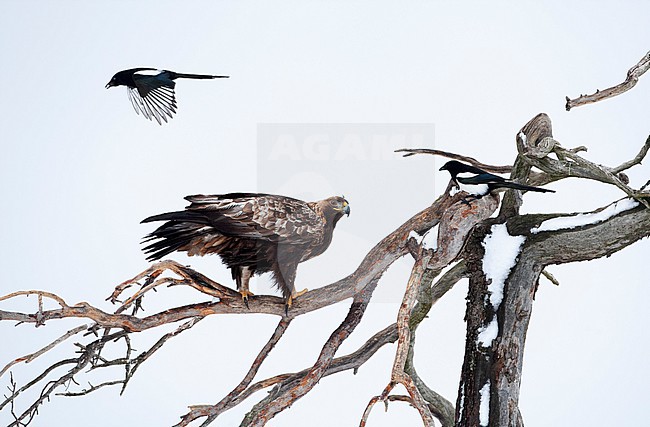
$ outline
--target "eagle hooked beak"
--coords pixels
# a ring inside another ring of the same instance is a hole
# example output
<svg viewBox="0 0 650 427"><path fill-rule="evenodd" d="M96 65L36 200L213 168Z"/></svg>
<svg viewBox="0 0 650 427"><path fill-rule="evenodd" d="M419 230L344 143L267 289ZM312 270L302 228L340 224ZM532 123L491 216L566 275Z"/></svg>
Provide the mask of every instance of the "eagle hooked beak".
<svg viewBox="0 0 650 427"><path fill-rule="evenodd" d="M346 201L344 201L343 204L343 213L347 215L349 218L350 212L350 207L348 202Z"/></svg>

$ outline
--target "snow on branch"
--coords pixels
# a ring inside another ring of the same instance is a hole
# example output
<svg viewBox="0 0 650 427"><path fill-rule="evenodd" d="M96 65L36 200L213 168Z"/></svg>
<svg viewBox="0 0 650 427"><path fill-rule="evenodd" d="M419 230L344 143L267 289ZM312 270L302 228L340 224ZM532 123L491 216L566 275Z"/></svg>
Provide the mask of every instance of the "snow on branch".
<svg viewBox="0 0 650 427"><path fill-rule="evenodd" d="M618 201L600 210L590 213L582 213L566 216L560 216L543 221L539 226L531 229L531 233L536 234L540 232L567 229L571 229L588 225L594 224L605 221L614 216L638 206L638 201L627 198Z"/></svg>

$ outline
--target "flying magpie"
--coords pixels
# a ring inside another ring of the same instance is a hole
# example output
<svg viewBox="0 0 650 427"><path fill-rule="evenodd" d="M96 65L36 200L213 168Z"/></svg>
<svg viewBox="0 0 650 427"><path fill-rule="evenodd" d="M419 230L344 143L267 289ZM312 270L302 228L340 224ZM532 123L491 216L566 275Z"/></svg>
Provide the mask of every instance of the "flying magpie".
<svg viewBox="0 0 650 427"><path fill-rule="evenodd" d="M179 73L167 70L159 70L152 68L135 68L117 72L108 83L106 89L115 86L127 86L129 98L137 114L142 113L144 117L150 120L155 119L161 126L163 120L167 123L167 116L171 119L177 108L174 89L175 85L174 80L179 78L200 79L228 78L229 76L190 74Z"/></svg>
<svg viewBox="0 0 650 427"><path fill-rule="evenodd" d="M547 192L554 192L556 191L537 187L520 184L496 175L494 175L476 167L453 160L443 165L439 170L448 170L453 180L461 191L464 191L478 198L494 190L501 188L509 188L524 191Z"/></svg>

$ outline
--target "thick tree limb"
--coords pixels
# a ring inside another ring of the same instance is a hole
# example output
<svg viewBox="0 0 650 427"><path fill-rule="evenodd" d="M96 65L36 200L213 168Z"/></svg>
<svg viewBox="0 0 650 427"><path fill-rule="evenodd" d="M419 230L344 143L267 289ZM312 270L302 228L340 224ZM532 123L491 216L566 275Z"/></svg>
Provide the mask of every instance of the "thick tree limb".
<svg viewBox="0 0 650 427"><path fill-rule="evenodd" d="M650 235L650 209L640 206L635 209L621 213L604 222L575 229L544 232L528 237L517 262L506 282L505 296L497 315L499 326L499 332L492 348L481 350L492 354L493 362L487 370L493 389L490 396L490 425L515 426L524 426L517 410L523 361L526 333L532 312L532 303L540 273L546 265L595 259L610 255ZM536 222L534 216L524 216L512 219L513 223L511 234Z"/></svg>
<svg viewBox="0 0 650 427"><path fill-rule="evenodd" d="M385 401L393 387L398 384L402 384L407 390L415 408L419 411L425 426L433 426L433 415L428 403L421 394L416 384L405 369L414 340L414 332L417 323L412 326L411 315L413 313L417 295L426 289L430 289L433 279L448 265L455 259L462 248L467 235L474 225L488 217L495 211L498 205L498 197L487 196L475 201L471 206L460 202L448 208L440 222L438 232L438 249L434 252L422 252L416 261L411 274L398 315L397 323L399 336L398 345L389 383L379 397ZM369 404L366 411L370 411L373 405ZM376 401L377 396L370 401ZM424 316L419 317L420 322Z"/></svg>
<svg viewBox="0 0 650 427"><path fill-rule="evenodd" d="M598 223L550 231L530 231L551 218L568 216L566 214L518 215L518 204L512 203L510 208L502 209L499 217L485 221L474 229L468 241L464 255L470 277L470 292L468 297L466 351L456 410L457 427L472 427L479 424L517 427L524 426L518 404L526 332L532 311L532 303L540 274L547 265L595 259L612 254L650 235L650 210L641 202L637 207L600 219ZM566 160L583 168L585 172L601 177L600 171L611 173L605 168L574 159L576 150L559 150L551 140L550 121L546 115L539 115L528 124L540 129L536 134L521 132L518 141L520 156L552 176L557 171L552 168ZM484 240L492 231L492 225L506 223L509 236L525 236L523 247L503 287L503 300L493 306L489 286L492 282L484 274ZM558 155L559 161L535 155L525 144L539 146L538 141L545 141L547 147ZM489 393L489 420L479 421L479 409ZM644 147L635 159L622 165L628 167L639 162L647 151ZM637 194L637 200L647 203L647 195ZM598 181L612 183L610 178Z"/></svg>
<svg viewBox="0 0 650 427"><path fill-rule="evenodd" d="M597 90L594 94L588 95L581 95L577 98L571 100L567 95L565 108L569 112L571 108L596 102L619 95L633 88L638 81L639 77L645 73L650 67L650 52L647 52L637 64L628 70L626 78L623 82L617 85L601 91Z"/></svg>

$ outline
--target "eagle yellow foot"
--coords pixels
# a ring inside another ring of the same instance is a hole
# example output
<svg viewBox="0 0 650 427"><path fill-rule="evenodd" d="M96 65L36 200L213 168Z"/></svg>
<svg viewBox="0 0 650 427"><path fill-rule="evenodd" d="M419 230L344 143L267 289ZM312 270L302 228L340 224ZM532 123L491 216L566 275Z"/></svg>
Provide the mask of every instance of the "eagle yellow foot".
<svg viewBox="0 0 650 427"><path fill-rule="evenodd" d="M243 301L247 308L248 308L248 299L250 296L254 296L254 294L248 290L240 290L239 293L241 294L242 298Z"/></svg>
<svg viewBox="0 0 650 427"><path fill-rule="evenodd" d="M301 291L293 293L287 300L285 307L285 314L287 313L289 308L292 306L293 300L299 297L308 292L308 288L307 290L306 288Z"/></svg>

